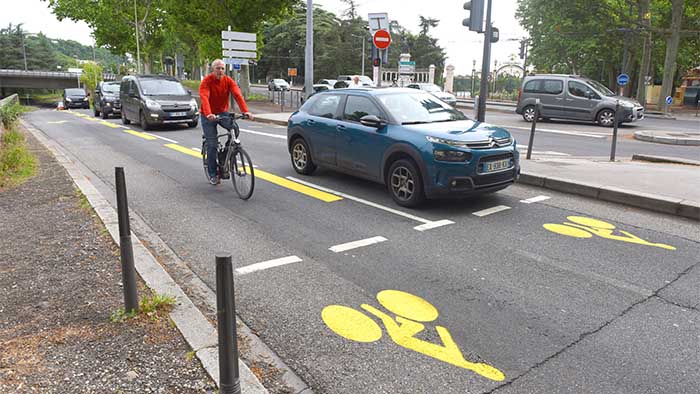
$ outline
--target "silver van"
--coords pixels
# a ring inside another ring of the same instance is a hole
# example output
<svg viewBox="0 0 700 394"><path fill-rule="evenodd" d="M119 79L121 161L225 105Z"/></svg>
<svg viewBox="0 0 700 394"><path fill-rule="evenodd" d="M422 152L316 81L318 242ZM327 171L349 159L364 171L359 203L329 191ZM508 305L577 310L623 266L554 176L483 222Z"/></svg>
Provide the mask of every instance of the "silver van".
<svg viewBox="0 0 700 394"><path fill-rule="evenodd" d="M546 120L551 118L568 119L597 122L600 126L609 127L613 126L617 101L619 100L621 112L619 120L621 123L638 121L644 118L644 109L638 101L622 96L618 96L599 82L584 77L573 75L547 74L527 76L524 80L519 92L518 102L516 113L521 114L526 121L532 122L535 115L535 107L536 99L541 99L540 118Z"/></svg>

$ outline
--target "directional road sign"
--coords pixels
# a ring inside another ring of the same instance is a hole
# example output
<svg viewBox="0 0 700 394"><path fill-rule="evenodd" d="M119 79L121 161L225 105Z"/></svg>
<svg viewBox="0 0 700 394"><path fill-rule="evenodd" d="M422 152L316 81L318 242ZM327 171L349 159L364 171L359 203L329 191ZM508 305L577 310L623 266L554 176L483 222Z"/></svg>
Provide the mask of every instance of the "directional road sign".
<svg viewBox="0 0 700 394"><path fill-rule="evenodd" d="M629 81L629 77L627 74L623 73L617 76L617 82L619 86L623 86L627 85Z"/></svg>
<svg viewBox="0 0 700 394"><path fill-rule="evenodd" d="M672 96L667 96L665 100L666 104L671 105L673 101L673 100Z"/></svg>

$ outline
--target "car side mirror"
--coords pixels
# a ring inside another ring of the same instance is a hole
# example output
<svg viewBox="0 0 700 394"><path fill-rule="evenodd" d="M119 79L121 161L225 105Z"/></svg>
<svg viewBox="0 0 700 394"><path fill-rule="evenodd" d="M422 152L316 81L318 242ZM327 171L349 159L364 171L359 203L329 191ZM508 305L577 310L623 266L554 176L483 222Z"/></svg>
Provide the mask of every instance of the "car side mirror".
<svg viewBox="0 0 700 394"><path fill-rule="evenodd" d="M129 92L128 96L133 98L137 97L136 93L134 92Z"/></svg>
<svg viewBox="0 0 700 394"><path fill-rule="evenodd" d="M382 127L385 123L385 122L375 115L365 115L360 119L360 123L365 126L370 127L378 128Z"/></svg>

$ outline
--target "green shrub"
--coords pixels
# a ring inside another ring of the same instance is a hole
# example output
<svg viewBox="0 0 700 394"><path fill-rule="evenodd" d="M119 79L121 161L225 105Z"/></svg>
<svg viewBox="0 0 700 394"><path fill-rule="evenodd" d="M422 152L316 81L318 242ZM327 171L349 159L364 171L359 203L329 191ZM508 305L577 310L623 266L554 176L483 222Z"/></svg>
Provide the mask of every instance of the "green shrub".
<svg viewBox="0 0 700 394"><path fill-rule="evenodd" d="M3 132L0 144L0 188L17 185L27 178L34 176L37 169L37 162L35 156L30 152L27 149L24 137L20 132L14 129L10 129Z"/></svg>
<svg viewBox="0 0 700 394"><path fill-rule="evenodd" d="M14 125L23 111L22 106L15 102L0 107L0 118L2 122L5 129L11 129Z"/></svg>

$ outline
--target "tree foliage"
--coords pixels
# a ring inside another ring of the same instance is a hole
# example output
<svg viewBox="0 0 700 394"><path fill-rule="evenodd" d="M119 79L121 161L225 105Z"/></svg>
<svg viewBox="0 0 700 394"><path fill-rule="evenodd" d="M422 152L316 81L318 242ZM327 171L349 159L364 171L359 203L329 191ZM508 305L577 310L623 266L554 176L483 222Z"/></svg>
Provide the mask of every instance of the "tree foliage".
<svg viewBox="0 0 700 394"><path fill-rule="evenodd" d="M700 1L685 1L676 69L664 70L666 47L671 31L671 2L667 0L650 0L649 15L644 12L644 0L519 0L516 16L529 34L530 46L528 62L541 72L553 72L582 74L614 87L616 75L625 70L631 77L632 85L630 91L634 92L643 60L643 40L645 34L651 34L651 67L649 74L653 76L656 83L660 83L664 72L676 75L676 84L681 76L680 70L687 70L698 65L700 49ZM651 23L645 24L645 18Z"/></svg>

